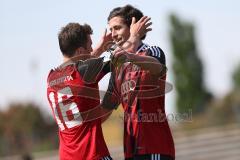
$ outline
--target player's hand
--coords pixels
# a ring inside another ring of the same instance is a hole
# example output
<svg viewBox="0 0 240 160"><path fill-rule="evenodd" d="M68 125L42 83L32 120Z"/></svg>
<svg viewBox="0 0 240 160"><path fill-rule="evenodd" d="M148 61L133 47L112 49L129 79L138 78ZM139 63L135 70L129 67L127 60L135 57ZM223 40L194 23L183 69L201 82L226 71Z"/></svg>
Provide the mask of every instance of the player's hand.
<svg viewBox="0 0 240 160"><path fill-rule="evenodd" d="M111 33L108 33L107 30L106 28L105 30L100 40L100 41L95 48L94 48L92 53L90 53L96 57L99 57L102 53L109 49L112 44L112 40L113 42L111 35Z"/></svg>
<svg viewBox="0 0 240 160"><path fill-rule="evenodd" d="M153 29L149 27L152 25L151 18L147 16L143 16L140 20L136 22L136 18L134 17L132 18L132 22L130 28L130 36L137 37L141 39L141 37L142 37L148 32L152 30Z"/></svg>
<svg viewBox="0 0 240 160"><path fill-rule="evenodd" d="M103 52L109 49L111 46L113 42L113 41L110 31L108 34L107 30L106 28L102 36L100 41L99 46L102 48Z"/></svg>
<svg viewBox="0 0 240 160"><path fill-rule="evenodd" d="M116 52L113 56L111 60L113 61L111 61L114 67L117 68L121 67L124 63L129 62L131 62L131 54L130 54L123 50Z"/></svg>
<svg viewBox="0 0 240 160"><path fill-rule="evenodd" d="M135 16L134 18L133 16L132 21L130 27L130 35L128 39L121 47L129 52L136 52L137 48L141 43L141 38L148 32L152 30L150 27L152 24L152 22L150 22L151 18L146 16L143 16L140 20L136 22Z"/></svg>

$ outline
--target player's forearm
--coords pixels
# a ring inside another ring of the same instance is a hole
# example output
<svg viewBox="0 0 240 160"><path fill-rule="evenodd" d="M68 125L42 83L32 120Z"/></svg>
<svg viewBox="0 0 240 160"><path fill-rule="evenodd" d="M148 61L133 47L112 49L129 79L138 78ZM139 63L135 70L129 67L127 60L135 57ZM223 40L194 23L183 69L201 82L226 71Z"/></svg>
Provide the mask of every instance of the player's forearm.
<svg viewBox="0 0 240 160"><path fill-rule="evenodd" d="M130 62L141 67L141 69L145 70L149 70L151 74L157 75L164 74L164 73L166 69L165 65L161 64L158 60L152 57L148 56L141 56L134 54L128 54L128 58Z"/></svg>
<svg viewBox="0 0 240 160"><path fill-rule="evenodd" d="M131 35L127 41L122 44L122 46L117 46L117 47L114 51L114 53L116 53L120 51L124 50L128 52L136 52L138 47L141 43L141 41L139 37L140 36L135 35Z"/></svg>
<svg viewBox="0 0 240 160"><path fill-rule="evenodd" d="M114 54L120 51L124 51L123 50L127 52L132 52L132 53L137 51L138 46L140 46L141 42L139 35L135 34L132 35L131 34L127 41L122 44L121 46L117 45L116 44L117 48L114 50Z"/></svg>
<svg viewBox="0 0 240 160"><path fill-rule="evenodd" d="M135 53L137 50L138 46L140 46L141 42L140 36L138 34L136 35L131 35L128 40L128 46L127 51L130 52Z"/></svg>
<svg viewBox="0 0 240 160"><path fill-rule="evenodd" d="M104 51L103 47L100 45L96 45L98 46L94 48L91 54L92 56L99 57Z"/></svg>

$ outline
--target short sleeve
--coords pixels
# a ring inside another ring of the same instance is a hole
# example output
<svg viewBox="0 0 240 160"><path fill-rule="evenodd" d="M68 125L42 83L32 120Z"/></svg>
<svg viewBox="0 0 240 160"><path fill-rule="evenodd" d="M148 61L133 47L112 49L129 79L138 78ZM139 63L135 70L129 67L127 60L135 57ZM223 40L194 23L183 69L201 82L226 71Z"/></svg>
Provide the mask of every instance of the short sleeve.
<svg viewBox="0 0 240 160"><path fill-rule="evenodd" d="M77 64L77 69L81 76L84 81L88 83L95 83L97 81L98 77L99 76L101 72L104 67L104 65L103 58L91 58L93 59L89 59L84 61L79 61Z"/></svg>
<svg viewBox="0 0 240 160"><path fill-rule="evenodd" d="M161 64L166 65L165 55L163 51L160 47L156 46L150 46L152 47L148 47L147 50L147 55L148 55L157 59Z"/></svg>
<svg viewBox="0 0 240 160"><path fill-rule="evenodd" d="M112 73L110 78L108 88L103 99L101 104L104 108L111 109L115 109L119 106L120 102L120 97L117 92L114 79L115 79L114 73Z"/></svg>

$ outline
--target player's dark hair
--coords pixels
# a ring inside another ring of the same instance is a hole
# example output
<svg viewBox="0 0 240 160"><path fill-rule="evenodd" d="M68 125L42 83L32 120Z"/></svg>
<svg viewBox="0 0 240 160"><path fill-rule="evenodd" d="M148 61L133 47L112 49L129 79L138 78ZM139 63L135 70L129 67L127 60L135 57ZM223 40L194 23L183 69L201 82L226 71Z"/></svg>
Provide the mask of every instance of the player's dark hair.
<svg viewBox="0 0 240 160"><path fill-rule="evenodd" d="M63 55L69 57L75 56L74 55L74 54L77 48L81 47L85 48L86 47L88 35L91 35L93 32L91 28L88 24L81 25L78 23L69 23L64 27L62 27L60 33L59 31L58 37L60 49Z"/></svg>
<svg viewBox="0 0 240 160"><path fill-rule="evenodd" d="M132 17L135 17L137 22L139 20L143 17L143 13L138 9L130 5L126 5L126 6L114 8L110 13L108 17L108 23L112 18L116 17L120 17L124 19L124 23L129 27L130 27L132 21ZM145 39L146 35L144 35L141 39L141 40Z"/></svg>

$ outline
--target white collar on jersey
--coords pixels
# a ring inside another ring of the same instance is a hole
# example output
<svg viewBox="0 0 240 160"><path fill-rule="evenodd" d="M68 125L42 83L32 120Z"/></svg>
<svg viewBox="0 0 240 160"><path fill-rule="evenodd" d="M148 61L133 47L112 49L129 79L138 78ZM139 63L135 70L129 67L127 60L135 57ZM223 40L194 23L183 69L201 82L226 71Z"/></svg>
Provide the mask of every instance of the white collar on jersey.
<svg viewBox="0 0 240 160"><path fill-rule="evenodd" d="M139 48L136 53L137 54L142 51L148 48L150 46L148 44L142 43L139 47Z"/></svg>

